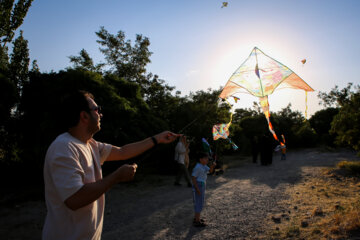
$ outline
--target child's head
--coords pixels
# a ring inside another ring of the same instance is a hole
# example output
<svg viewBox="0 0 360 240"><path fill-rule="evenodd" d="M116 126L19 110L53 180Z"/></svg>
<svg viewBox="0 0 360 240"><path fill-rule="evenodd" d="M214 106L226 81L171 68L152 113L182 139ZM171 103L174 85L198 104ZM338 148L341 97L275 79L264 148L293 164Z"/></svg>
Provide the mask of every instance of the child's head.
<svg viewBox="0 0 360 240"><path fill-rule="evenodd" d="M209 157L207 153L201 152L200 154L199 152L198 161L203 165L204 165L208 164L209 160Z"/></svg>

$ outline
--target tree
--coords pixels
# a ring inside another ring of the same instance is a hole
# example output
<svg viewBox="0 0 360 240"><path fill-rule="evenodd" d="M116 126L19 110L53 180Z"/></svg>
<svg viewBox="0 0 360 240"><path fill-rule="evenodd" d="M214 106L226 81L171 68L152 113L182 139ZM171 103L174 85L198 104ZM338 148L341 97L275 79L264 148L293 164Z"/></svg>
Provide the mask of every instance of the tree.
<svg viewBox="0 0 360 240"><path fill-rule="evenodd" d="M360 90L358 87L357 92L352 92L349 102L341 107L338 114L334 118L333 123L332 121L330 133L336 134L335 140L337 144L342 145L349 146L358 151L360 156L360 111L359 113L360 105Z"/></svg>
<svg viewBox="0 0 360 240"><path fill-rule="evenodd" d="M309 120L311 126L315 131L319 137L319 141L320 143L332 146L335 139L335 135L330 135L331 124L334 118L334 116L338 114L339 110L340 109L330 107L328 108L317 111L314 115L313 114Z"/></svg>
<svg viewBox="0 0 360 240"><path fill-rule="evenodd" d="M34 0L18 0L15 4L13 0L0 0L0 39L1 47L4 48L6 44L11 42L15 34L15 32L21 25L33 1Z"/></svg>
<svg viewBox="0 0 360 240"><path fill-rule="evenodd" d="M69 56L70 62L74 64L74 69L80 69L88 71L92 71L101 73L103 68L105 64L100 64L94 65L92 58L89 55L85 49L82 49L79 54L79 56Z"/></svg>
<svg viewBox="0 0 360 240"><path fill-rule="evenodd" d="M21 137L19 133L17 107L23 84L28 78L29 50L28 52L27 42L23 37L23 32L20 30L20 36L14 41L15 32L21 25L30 7L33 0L19 0L15 2L14 0L1 0L0 3L0 84L0 161L4 162L8 165L11 163L20 159L19 155L21 151L18 147L18 142L20 141ZM13 50L9 58L8 48L7 44L13 41Z"/></svg>
<svg viewBox="0 0 360 240"><path fill-rule="evenodd" d="M160 80L156 74L153 78L151 74L150 75L152 79L150 80L146 90L147 94L144 97L144 99L153 113L160 118L170 122L171 115L173 115L179 103L179 95L173 96L172 91L176 88L171 86L167 85L165 81L161 79Z"/></svg>
<svg viewBox="0 0 360 240"><path fill-rule="evenodd" d="M19 91L18 88L27 77L28 56L27 41L22 37L23 32L21 31L19 37L15 40L11 57L11 62L9 60L7 43L10 43L15 35L15 31L20 27L30 7L33 0L20 0L16 2L13 0L0 0L0 67L1 81L0 94L3 98L0 104L0 109L2 109L2 114L8 113L8 115L2 117L6 119L10 119L10 109L15 105L18 100Z"/></svg>
<svg viewBox="0 0 360 240"><path fill-rule="evenodd" d="M326 107L330 107L333 106L337 107L341 107L349 103L352 93L352 89L353 83L348 83L347 87L346 87L341 90L339 90L339 88L336 84L335 86L329 93L323 92L320 91L318 94L318 98L320 98L320 104L321 104Z"/></svg>
<svg viewBox="0 0 360 240"><path fill-rule="evenodd" d="M23 38L23 31L20 31L20 35L19 36L14 42L13 46L13 50L10 56L10 60L9 69L10 77L14 83L17 87L18 91L18 95L19 99L20 97L24 83L28 81L29 66L30 60L29 56L28 41Z"/></svg>
<svg viewBox="0 0 360 240"><path fill-rule="evenodd" d="M130 40L125 40L125 36L124 32L120 31L115 35L111 34L102 26L99 31L95 34L101 39L96 41L102 46L100 50L105 56L107 63L111 68L112 72L113 72L121 78L131 82L135 82L139 84L142 90L142 94L146 94L145 90L148 84L149 76L146 76L146 65L151 62L150 59L151 53L148 48L150 44L150 42L148 38L141 35L136 35L136 39L133 47Z"/></svg>
<svg viewBox="0 0 360 240"><path fill-rule="evenodd" d="M336 134L335 138L335 142L340 145L350 147L360 152L360 115L359 111L360 107L360 86L358 85L354 86L354 91L353 88L353 83L348 83L347 87L340 90L336 85L329 93L319 93L318 97L327 105L334 104L339 108L339 112L335 115L331 124L330 134Z"/></svg>
<svg viewBox="0 0 360 240"><path fill-rule="evenodd" d="M260 115L263 115L256 110L253 110L249 108L244 108L246 109L239 108L241 109L235 109L235 112L233 116L233 122L236 123L240 122L243 118L248 117L252 117Z"/></svg>

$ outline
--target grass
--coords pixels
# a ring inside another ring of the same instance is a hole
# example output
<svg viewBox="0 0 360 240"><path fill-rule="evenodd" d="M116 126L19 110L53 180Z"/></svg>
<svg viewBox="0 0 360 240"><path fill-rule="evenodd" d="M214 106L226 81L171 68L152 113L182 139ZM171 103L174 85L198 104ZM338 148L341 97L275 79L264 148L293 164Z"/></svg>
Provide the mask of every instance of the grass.
<svg viewBox="0 0 360 240"><path fill-rule="evenodd" d="M284 200L283 204L287 205L291 211L289 221L282 221L279 224L269 221L272 226L273 231L269 233L271 239L346 239L350 237L354 234L359 234L360 226L360 199L359 195L360 187L360 162L354 162L342 161L335 168L329 169L324 169L317 177L310 177L288 189L289 199Z"/></svg>
<svg viewBox="0 0 360 240"><path fill-rule="evenodd" d="M350 173L355 175L359 175L360 177L360 162L348 161L342 161L338 163L337 166L339 169L343 169L347 170Z"/></svg>

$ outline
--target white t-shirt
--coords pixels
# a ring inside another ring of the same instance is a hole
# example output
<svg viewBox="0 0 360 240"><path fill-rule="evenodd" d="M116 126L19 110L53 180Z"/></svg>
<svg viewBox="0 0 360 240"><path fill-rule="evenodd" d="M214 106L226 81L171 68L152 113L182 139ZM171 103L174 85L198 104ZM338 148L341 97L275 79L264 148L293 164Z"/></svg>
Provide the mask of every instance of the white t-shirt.
<svg viewBox="0 0 360 240"><path fill-rule="evenodd" d="M184 164L185 162L186 148L184 144L180 141L179 141L176 146L175 150L175 154L177 154L176 157L176 161L181 164Z"/></svg>
<svg viewBox="0 0 360 240"><path fill-rule="evenodd" d="M105 200L103 195L98 199L92 203L79 209L74 211L70 209L65 205L64 201L83 187L84 184L93 182L102 179L101 165L102 165L110 153L112 145L98 142L92 139L86 144L73 137L68 133L63 133L55 139L48 149L45 159L44 169L45 197L47 209L47 213L42 236L43 240L60 240L100 239L102 232Z"/></svg>

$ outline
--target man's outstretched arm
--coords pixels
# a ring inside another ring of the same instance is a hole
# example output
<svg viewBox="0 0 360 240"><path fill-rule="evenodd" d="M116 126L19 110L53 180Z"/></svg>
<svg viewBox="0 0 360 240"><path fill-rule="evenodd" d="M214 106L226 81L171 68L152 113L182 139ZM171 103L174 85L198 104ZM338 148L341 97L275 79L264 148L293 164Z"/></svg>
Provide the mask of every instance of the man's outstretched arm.
<svg viewBox="0 0 360 240"><path fill-rule="evenodd" d="M169 131L165 131L163 132L158 134L152 137L150 137L138 142L128 144L121 147L119 147L113 146L111 151L106 161L123 160L125 160L139 155L158 144L162 144L169 143L173 142L177 137L181 136L180 134L176 134Z"/></svg>

